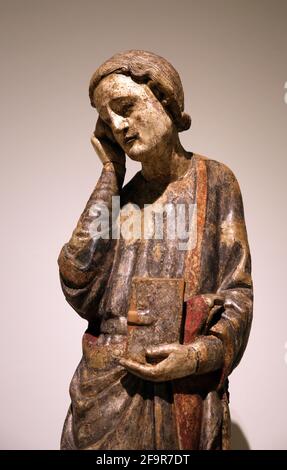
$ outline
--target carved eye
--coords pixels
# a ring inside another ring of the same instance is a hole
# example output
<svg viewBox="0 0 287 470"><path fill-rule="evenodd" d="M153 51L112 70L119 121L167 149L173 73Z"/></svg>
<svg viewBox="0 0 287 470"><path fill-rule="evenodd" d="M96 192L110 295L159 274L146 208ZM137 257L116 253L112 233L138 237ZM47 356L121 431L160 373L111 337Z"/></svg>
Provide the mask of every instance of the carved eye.
<svg viewBox="0 0 287 470"><path fill-rule="evenodd" d="M124 117L128 117L132 113L136 100L132 97L121 97L113 100L110 104L110 106L111 110L120 116Z"/></svg>
<svg viewBox="0 0 287 470"><path fill-rule="evenodd" d="M123 104L121 108L120 113L123 117L128 117L131 113L133 109L133 103L126 103L124 104Z"/></svg>

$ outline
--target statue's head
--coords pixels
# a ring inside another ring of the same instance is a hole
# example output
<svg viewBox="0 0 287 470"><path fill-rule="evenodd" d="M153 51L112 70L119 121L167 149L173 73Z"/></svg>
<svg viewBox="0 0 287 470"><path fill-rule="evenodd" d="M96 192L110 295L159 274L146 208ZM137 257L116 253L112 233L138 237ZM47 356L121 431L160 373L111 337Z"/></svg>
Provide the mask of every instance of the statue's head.
<svg viewBox="0 0 287 470"><path fill-rule="evenodd" d="M177 72L170 63L161 57L149 52L137 50L132 50L122 53L116 54L99 67L93 75L90 82L89 93L92 106L98 110L99 116L110 128L116 141L132 159L143 161L145 157L151 150L156 151L160 149L179 132L186 130L190 127L190 117L184 111L184 94L180 78Z"/></svg>

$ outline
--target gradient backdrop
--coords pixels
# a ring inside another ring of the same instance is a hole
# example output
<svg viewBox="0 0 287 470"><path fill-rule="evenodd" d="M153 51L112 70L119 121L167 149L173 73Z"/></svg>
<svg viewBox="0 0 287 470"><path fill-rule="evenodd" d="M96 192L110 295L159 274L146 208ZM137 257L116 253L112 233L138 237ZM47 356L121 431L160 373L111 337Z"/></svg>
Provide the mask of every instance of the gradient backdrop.
<svg viewBox="0 0 287 470"><path fill-rule="evenodd" d="M96 120L96 111L89 106L88 91L89 78L98 65L116 52L133 48L148 49L165 57L179 70L185 90L186 109L193 117L192 129L181 136L186 148L226 163L233 170L239 181L244 199L247 225L252 253L255 290L255 305L253 329L245 356L230 380L234 448L269 449L287 449L287 342L286 287L286 195L287 105L284 100L284 87L287 80L287 1L271 0L177 0L114 1L90 0L0 0L1 162L1 352L0 449L57 449L69 401L68 386L81 355L81 336L87 325L66 303L60 288L56 261L60 248L68 239L100 174L101 166L88 141ZM138 166L129 160L128 179L138 170Z"/></svg>

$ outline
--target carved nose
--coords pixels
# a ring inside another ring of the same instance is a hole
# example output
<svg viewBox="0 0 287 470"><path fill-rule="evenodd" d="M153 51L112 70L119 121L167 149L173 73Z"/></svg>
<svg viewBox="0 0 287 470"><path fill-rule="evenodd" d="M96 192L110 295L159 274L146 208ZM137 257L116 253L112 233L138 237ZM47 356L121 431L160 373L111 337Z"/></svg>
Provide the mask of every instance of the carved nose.
<svg viewBox="0 0 287 470"><path fill-rule="evenodd" d="M115 132L120 132L124 130L127 130L129 126L127 119L114 113L113 112L111 117L112 121L112 125Z"/></svg>

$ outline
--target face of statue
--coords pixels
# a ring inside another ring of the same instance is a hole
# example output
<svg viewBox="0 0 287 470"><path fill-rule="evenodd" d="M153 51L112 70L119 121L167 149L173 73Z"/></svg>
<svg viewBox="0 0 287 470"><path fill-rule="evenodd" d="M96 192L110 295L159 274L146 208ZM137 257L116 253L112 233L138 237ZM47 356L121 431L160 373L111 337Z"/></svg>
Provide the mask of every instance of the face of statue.
<svg viewBox="0 0 287 470"><path fill-rule="evenodd" d="M111 74L103 79L96 88L94 92L94 103L100 117L111 129L115 139L129 157L134 160L144 162L152 155L158 155L165 151L171 141L174 131L174 126L172 121L160 103L147 85L135 83L131 77L118 74Z"/></svg>

